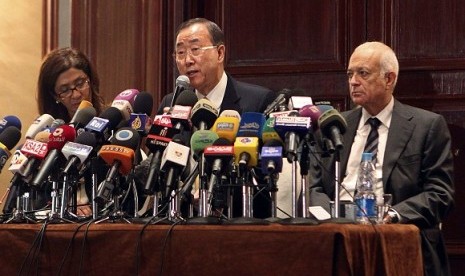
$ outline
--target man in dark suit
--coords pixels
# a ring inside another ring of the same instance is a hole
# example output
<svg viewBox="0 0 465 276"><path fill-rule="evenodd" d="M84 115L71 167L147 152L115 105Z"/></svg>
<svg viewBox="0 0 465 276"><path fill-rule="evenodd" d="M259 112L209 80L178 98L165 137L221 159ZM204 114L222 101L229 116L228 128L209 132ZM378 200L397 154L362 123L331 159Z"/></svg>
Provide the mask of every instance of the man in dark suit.
<svg viewBox="0 0 465 276"><path fill-rule="evenodd" d="M178 28L176 35L175 51L174 55L179 73L188 77L191 85L199 99L206 98L221 111L228 110L235 110L241 114L244 112L263 112L268 105L274 100L274 95L271 90L263 87L238 81L225 72L224 67L226 48L224 42L224 33L215 23L203 18L195 18L181 24ZM260 196L255 197L253 211L255 217L264 218L269 217L271 213L270 200L262 192ZM158 113L162 114L171 103L173 98L173 92L164 97L159 107ZM235 197L234 204L234 216L240 216L241 212L241 202L240 197Z"/></svg>
<svg viewBox="0 0 465 276"><path fill-rule="evenodd" d="M356 48L350 59L347 71L351 98L354 103L360 107L342 114L347 122L347 129L344 135L344 147L340 154L340 171L343 187L340 193L341 199L352 200L354 195L358 168L370 128L365 122L375 116L381 123L378 129L379 137L377 157L377 174L378 182L375 188L376 195L392 194L392 207L384 218L384 223L401 223L414 224L420 228L424 261L425 275L450 275L445 247L439 226L452 207L454 202L453 165L451 151L451 138L445 119L440 115L400 103L392 96L398 76L398 61L391 48L380 42L367 42ZM329 200L334 198L334 160L324 160L326 168L332 167L333 171L321 169L320 165L313 166L310 175L310 197L311 205L319 205L329 210Z"/></svg>

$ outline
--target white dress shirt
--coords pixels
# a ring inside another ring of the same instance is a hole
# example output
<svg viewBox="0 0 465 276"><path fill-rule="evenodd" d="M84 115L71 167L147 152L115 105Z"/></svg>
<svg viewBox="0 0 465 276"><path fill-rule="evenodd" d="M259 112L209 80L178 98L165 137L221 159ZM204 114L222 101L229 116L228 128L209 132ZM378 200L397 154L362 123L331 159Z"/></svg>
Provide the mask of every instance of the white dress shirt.
<svg viewBox="0 0 465 276"><path fill-rule="evenodd" d="M365 109L362 109L362 114L352 146L345 174L340 191L340 200L346 200L353 201L358 175L358 171L367 138L371 128L369 124L366 124L367 120L372 117L378 118L381 122L381 124L378 129L379 138L378 141L378 148L376 168L376 175L375 192L377 196L377 199L382 201L384 192L382 180L382 169L388 133L391 121L394 101L392 96L389 104L379 113L375 116L371 116Z"/></svg>

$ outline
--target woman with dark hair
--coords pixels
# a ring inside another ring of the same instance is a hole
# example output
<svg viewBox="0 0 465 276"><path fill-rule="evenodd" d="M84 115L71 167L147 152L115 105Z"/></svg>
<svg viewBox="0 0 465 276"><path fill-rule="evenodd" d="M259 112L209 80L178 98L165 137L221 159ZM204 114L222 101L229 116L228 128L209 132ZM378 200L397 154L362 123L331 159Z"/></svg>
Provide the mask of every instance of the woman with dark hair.
<svg viewBox="0 0 465 276"><path fill-rule="evenodd" d="M99 81L98 76L87 56L80 51L72 48L62 48L51 51L45 58L40 70L38 81L38 98L37 98L39 114L48 114L56 119L60 118L66 122L70 121L83 99L92 103L98 114L100 114L104 105L103 100L99 93Z"/></svg>
<svg viewBox="0 0 465 276"><path fill-rule="evenodd" d="M55 119L61 119L68 123L73 117L82 101L85 100L91 102L98 116L104 107L103 100L99 93L99 78L87 56L79 50L67 47L51 51L45 58L40 69L38 81L38 90L37 101L39 114L49 114ZM78 204L77 215L82 216L89 216L92 212L88 204L88 197L85 191L90 189L87 184L85 190L83 184L79 189L78 194Z"/></svg>

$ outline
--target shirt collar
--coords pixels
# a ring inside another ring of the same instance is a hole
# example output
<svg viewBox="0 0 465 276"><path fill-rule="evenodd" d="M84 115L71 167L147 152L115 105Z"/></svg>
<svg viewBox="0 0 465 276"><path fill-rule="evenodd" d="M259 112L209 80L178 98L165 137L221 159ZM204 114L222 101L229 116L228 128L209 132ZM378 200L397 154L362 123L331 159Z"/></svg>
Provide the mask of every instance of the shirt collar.
<svg viewBox="0 0 465 276"><path fill-rule="evenodd" d="M228 79L226 74L224 71L223 74L219 82L218 83L207 95L208 100L212 102L219 110L220 107L224 97ZM204 96L196 90L195 93L199 99L205 98L204 97Z"/></svg>
<svg viewBox="0 0 465 276"><path fill-rule="evenodd" d="M381 121L382 125L387 126L385 127L389 128L391 122L392 114L394 103L394 96L393 98L392 96L390 101L386 107L374 117L378 118ZM360 121L359 128L363 127L368 119L372 117L363 107L362 109L362 117Z"/></svg>

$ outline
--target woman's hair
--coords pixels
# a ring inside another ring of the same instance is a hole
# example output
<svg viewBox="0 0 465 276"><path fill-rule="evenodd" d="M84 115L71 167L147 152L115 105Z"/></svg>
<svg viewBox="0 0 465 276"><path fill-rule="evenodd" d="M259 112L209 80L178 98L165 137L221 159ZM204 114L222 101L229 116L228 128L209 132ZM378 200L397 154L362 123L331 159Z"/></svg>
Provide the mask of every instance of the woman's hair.
<svg viewBox="0 0 465 276"><path fill-rule="evenodd" d="M103 108L104 103L102 98L99 93L99 81L98 76L87 56L79 50L68 47L54 50L47 55L40 69L38 81L38 91L37 98L39 114L49 114L55 119L59 118L68 123L71 119L65 106L56 100L55 86L58 78L61 74L71 68L82 70L86 74L89 79L90 85L91 102L99 115Z"/></svg>

